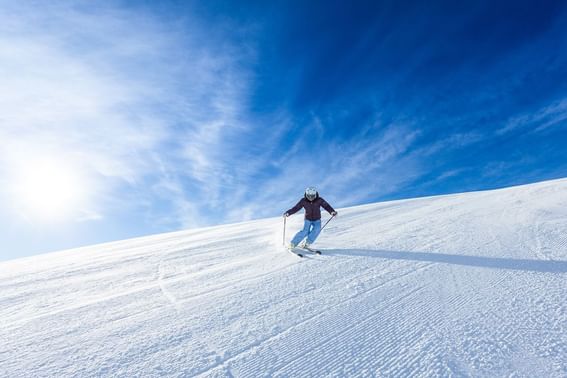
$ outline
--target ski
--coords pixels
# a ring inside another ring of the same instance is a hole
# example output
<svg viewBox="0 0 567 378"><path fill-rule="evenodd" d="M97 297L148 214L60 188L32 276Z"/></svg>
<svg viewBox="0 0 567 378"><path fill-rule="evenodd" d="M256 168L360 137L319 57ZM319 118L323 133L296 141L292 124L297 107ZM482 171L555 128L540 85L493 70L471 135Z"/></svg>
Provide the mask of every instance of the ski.
<svg viewBox="0 0 567 378"><path fill-rule="evenodd" d="M308 247L303 247L301 248L312 253L314 253L318 255L321 255L322 254L320 250L315 249Z"/></svg>
<svg viewBox="0 0 567 378"><path fill-rule="evenodd" d="M292 249L288 248L286 248L287 251L292 254L301 258L305 257L303 256L304 255L298 252L296 252Z"/></svg>

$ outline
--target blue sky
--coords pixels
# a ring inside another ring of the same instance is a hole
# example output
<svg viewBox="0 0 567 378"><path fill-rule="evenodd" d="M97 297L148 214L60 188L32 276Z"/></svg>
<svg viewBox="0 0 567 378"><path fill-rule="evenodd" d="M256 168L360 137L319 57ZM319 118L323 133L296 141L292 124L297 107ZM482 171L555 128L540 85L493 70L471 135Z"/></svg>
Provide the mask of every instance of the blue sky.
<svg viewBox="0 0 567 378"><path fill-rule="evenodd" d="M1 260L136 236L279 215L297 201L306 186L315 185L329 202L337 207L394 199L503 187L567 176L567 7L563 1L438 2L374 1L173 2L125 1L108 2L24 1L0 3L0 184L0 218Z"/></svg>

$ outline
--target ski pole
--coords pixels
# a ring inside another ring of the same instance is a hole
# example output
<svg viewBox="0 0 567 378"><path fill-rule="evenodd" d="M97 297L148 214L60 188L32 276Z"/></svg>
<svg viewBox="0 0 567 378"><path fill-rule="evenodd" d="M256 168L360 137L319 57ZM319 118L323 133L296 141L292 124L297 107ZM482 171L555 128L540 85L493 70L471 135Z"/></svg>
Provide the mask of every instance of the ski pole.
<svg viewBox="0 0 567 378"><path fill-rule="evenodd" d="M334 214L323 226L320 231L321 232L325 227L335 216Z"/></svg>
<svg viewBox="0 0 567 378"><path fill-rule="evenodd" d="M288 217L284 217L284 222L283 237L283 244L285 247L285 241L286 225L286 218Z"/></svg>

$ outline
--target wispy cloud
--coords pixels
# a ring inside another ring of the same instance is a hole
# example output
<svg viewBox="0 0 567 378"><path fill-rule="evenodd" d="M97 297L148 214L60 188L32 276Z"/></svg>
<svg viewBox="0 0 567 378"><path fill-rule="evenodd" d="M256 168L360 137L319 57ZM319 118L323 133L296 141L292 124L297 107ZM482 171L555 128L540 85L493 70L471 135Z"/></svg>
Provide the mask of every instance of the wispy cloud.
<svg viewBox="0 0 567 378"><path fill-rule="evenodd" d="M162 92L151 83L132 79L128 72L137 70L135 63L148 58L145 51L151 51L151 55L163 47L160 38L152 38L143 49L131 31L132 22L123 19L124 13L102 10L108 23L105 27L95 22L94 17L72 9L44 8L17 6L13 13L20 17L10 17L11 23L3 25L0 40L0 67L3 72L0 105L1 120L0 137L6 143L1 153L4 181L10 184L9 169L18 162L45 157L55 157L73 162L77 169L90 179L90 188L94 199L99 196L109 195L107 179L134 183L151 169L152 163L146 152L155 150L159 144L169 137L166 120L144 109L144 104L152 103ZM89 203L87 212L101 212L94 203ZM151 23L144 22L137 30L152 28ZM109 31L119 33L123 38L118 38ZM115 66L107 66L108 61L114 62Z"/></svg>
<svg viewBox="0 0 567 378"><path fill-rule="evenodd" d="M353 205L377 196L382 196L393 192L402 185L413 179L420 174L419 156L411 155L410 150L420 134L411 125L400 123L380 127L373 133L349 138L349 140L332 142L318 141L316 136L301 133L297 140L291 142L291 152L278 160L278 171L270 177L260 181L250 187L249 193L240 193L238 209L228 212L228 219L238 220L244 217L255 218L277 214L290 207L295 200L302 195L302 189L309 185L316 185L323 195L336 206Z"/></svg>
<svg viewBox="0 0 567 378"><path fill-rule="evenodd" d="M541 132L553 127L565 126L567 121L567 99L563 98L534 111L515 116L508 121L505 126L497 130L497 135L502 135L519 130L527 130L531 132Z"/></svg>
<svg viewBox="0 0 567 378"><path fill-rule="evenodd" d="M79 3L70 4L55 2L40 6L23 4L3 5L0 15L0 70L2 74L2 91L0 95L0 138L5 144L0 153L0 178L5 188L11 183L17 162L50 156L74 162L75 169L88 178L90 201L77 211L75 219L100 219L115 208L143 209L171 224L197 225L200 201L218 198L218 189L231 173L226 171L231 156L224 152L231 146L230 139L247 129L240 110L245 97L247 77L238 65L242 58L227 44L221 47L202 39L207 31L184 24L165 25L160 19L142 11L133 12L118 7ZM154 201L150 197L160 198L182 210L168 213L158 206L143 206ZM187 191L196 180L199 184L191 194Z"/></svg>

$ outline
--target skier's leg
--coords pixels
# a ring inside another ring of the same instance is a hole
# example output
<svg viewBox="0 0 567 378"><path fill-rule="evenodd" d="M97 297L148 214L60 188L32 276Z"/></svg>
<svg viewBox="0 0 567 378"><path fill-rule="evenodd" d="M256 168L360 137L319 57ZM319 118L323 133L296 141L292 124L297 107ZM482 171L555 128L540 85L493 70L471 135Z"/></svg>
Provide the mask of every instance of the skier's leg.
<svg viewBox="0 0 567 378"><path fill-rule="evenodd" d="M309 245L314 243L318 236L319 236L321 229L321 220L316 220L318 221L313 221L311 224L311 229L307 237L307 242Z"/></svg>
<svg viewBox="0 0 567 378"><path fill-rule="evenodd" d="M308 235L311 224L311 222L307 220L305 220L303 229L300 230L293 238L291 242L294 246L296 246Z"/></svg>

